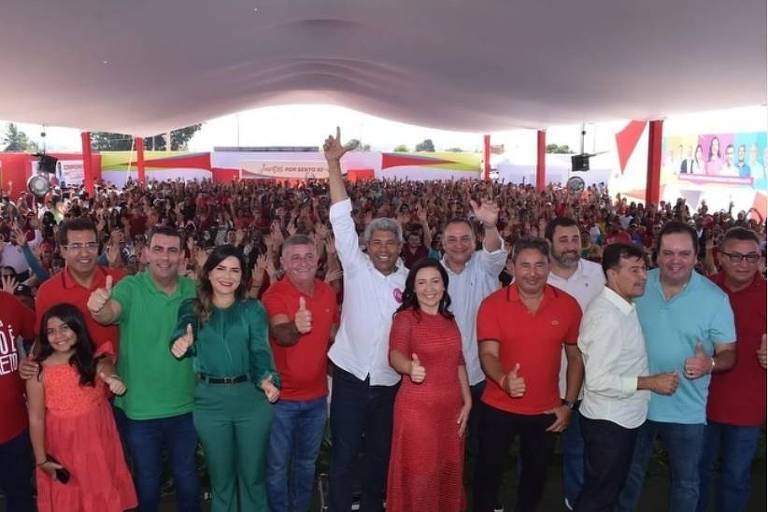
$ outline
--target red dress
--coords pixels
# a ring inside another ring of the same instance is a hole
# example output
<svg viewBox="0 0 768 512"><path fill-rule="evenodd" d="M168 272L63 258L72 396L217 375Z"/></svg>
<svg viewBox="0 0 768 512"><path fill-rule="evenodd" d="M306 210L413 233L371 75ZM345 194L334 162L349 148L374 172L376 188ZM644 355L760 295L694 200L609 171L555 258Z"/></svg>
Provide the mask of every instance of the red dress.
<svg viewBox="0 0 768 512"><path fill-rule="evenodd" d="M393 321L390 337L390 350L397 350L410 359L414 352L427 372L422 384L413 384L408 376L403 377L394 405L394 420L387 492L387 512L458 512L464 510L465 504L463 484L464 440L459 437L457 420L463 405L463 400L458 375L458 366L464 365L460 333L455 321L436 315L406 311L398 314Z"/></svg>
<svg viewBox="0 0 768 512"><path fill-rule="evenodd" d="M38 495L37 504L39 512L117 512L137 507L137 501L133 483L127 467L104 383L97 377L95 386L80 386L78 370L68 364L44 365L42 373L45 405L45 439L47 453L59 461L71 474L68 484L56 482L39 468L36 472Z"/></svg>

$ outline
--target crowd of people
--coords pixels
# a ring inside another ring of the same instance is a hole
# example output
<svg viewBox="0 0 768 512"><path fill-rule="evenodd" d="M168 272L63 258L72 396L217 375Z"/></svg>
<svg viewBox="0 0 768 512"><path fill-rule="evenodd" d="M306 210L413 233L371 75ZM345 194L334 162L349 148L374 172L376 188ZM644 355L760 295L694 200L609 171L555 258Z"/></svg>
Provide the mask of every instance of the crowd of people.
<svg viewBox="0 0 768 512"><path fill-rule="evenodd" d="M213 511L306 512L310 507L318 457L328 422L330 426L329 511L351 511L357 482L361 483L359 509L368 511L463 511L490 512L504 507L498 495L510 445L520 438L515 511L536 510L541 501L556 440L561 438L564 506L578 511L636 510L654 441L659 437L670 459L670 511L704 511L713 495L718 511L744 510L750 495L751 466L766 417L766 351L765 222L751 212L710 211L704 202L695 210L683 201L648 206L610 195L602 184L577 193L553 185L540 192L529 186L476 181L343 181L340 162L347 150L338 131L323 143L330 179L293 184L255 181L130 183L123 189L100 185L92 196L79 189L55 190L40 201L28 194L2 198L0 324L0 484L9 510L39 511L158 511L164 463L171 468L178 511L201 510L196 450L201 443L211 484Z"/></svg>

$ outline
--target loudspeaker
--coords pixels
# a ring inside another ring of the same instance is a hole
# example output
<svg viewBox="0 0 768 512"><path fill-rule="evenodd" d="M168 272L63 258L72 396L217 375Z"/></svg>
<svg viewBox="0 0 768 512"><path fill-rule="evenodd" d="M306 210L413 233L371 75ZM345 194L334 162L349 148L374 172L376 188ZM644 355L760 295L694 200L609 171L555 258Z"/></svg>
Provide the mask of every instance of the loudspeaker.
<svg viewBox="0 0 768 512"><path fill-rule="evenodd" d="M56 172L56 166L58 159L47 154L41 153L36 156L39 156L38 165L38 171L53 174Z"/></svg>
<svg viewBox="0 0 768 512"><path fill-rule="evenodd" d="M589 155L583 154L578 155L571 155L572 167L572 172L578 172L589 171Z"/></svg>

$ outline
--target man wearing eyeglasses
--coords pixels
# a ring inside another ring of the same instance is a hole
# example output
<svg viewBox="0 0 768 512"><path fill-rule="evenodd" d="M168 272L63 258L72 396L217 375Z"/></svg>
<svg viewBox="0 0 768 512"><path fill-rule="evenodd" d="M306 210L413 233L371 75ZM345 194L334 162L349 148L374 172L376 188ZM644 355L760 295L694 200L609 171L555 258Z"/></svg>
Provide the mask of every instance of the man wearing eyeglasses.
<svg viewBox="0 0 768 512"><path fill-rule="evenodd" d="M753 231L738 226L726 232L720 246L719 259L721 271L710 278L728 295L734 313L736 329L736 363L730 371L713 375L709 390L704 448L700 469L701 481L698 510L706 511L709 495L709 484L715 460L721 455L720 478L715 490L718 511L740 511L745 509L751 492L751 465L756 452L762 426L766 420L766 282L760 274L758 263L761 257L759 239Z"/></svg>
<svg viewBox="0 0 768 512"><path fill-rule="evenodd" d="M98 250L97 229L93 222L85 218L76 218L62 223L58 232L61 253L65 261L65 268L52 276L40 286L36 299L36 315L35 330L39 329L40 321L46 311L55 304L65 303L73 305L82 312L89 332L97 350L105 344L110 342L116 355L119 341L117 325L103 325L96 322L88 312L86 305L92 291L105 286L107 276L111 276L114 284L124 277L123 271L97 265ZM21 363L20 372L22 378L28 379L37 375L38 365L28 359Z"/></svg>

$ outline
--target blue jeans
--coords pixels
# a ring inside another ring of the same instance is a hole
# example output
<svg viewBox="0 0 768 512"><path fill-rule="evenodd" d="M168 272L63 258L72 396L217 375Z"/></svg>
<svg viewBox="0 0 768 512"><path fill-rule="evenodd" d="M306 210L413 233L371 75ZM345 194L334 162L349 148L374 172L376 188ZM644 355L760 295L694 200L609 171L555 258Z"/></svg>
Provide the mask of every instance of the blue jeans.
<svg viewBox="0 0 768 512"><path fill-rule="evenodd" d="M617 511L622 512L631 512L636 510L643 488L646 469L653 450L653 444L658 435L669 456L671 484L668 510L672 512L695 512L699 495L699 464L702 454L705 424L683 424L658 422L647 420L638 433L631 465L625 486L619 498Z"/></svg>
<svg viewBox="0 0 768 512"><path fill-rule="evenodd" d="M333 373L331 412L332 449L329 482L329 512L350 512L353 499L353 482L358 479L363 487L359 512L382 512L385 497L392 435L394 401L398 386L371 386L368 379L363 381L336 366ZM361 474L356 466L360 450L364 451L364 466ZM363 435L365 440L365 445L363 450Z"/></svg>
<svg viewBox="0 0 768 512"><path fill-rule="evenodd" d="M271 512L308 512L311 502L316 465L325 429L327 414L327 399L324 397L305 401L280 400L273 405L273 417L267 459L267 490Z"/></svg>
<svg viewBox="0 0 768 512"><path fill-rule="evenodd" d="M745 510L751 493L751 465L757 449L761 428L728 425L722 423L710 422L706 427L704 448L700 466L700 493L698 511L702 512L707 510L709 494L709 485L716 460L721 455L720 476L719 481L716 487L716 502L718 511L737 512Z"/></svg>
<svg viewBox="0 0 768 512"><path fill-rule="evenodd" d="M5 496L6 507L9 512L34 512L32 481L34 463L28 430L24 430L21 434L12 439L0 444L0 489Z"/></svg>
<svg viewBox="0 0 768 512"><path fill-rule="evenodd" d="M126 419L125 428L126 440L134 467L134 481L138 495L140 512L156 512L159 506L161 486L162 463L161 454L163 447L167 447L175 486L177 510L200 512L200 490L195 458L197 439L192 413L182 415L165 418L145 420Z"/></svg>
<svg viewBox="0 0 768 512"><path fill-rule="evenodd" d="M582 432L582 426L578 409L574 407L571 417L569 425L563 432L561 436L561 444L563 453L562 464L562 475L564 491L564 495L571 507L575 504L583 487L585 478L584 470L585 466L585 444Z"/></svg>

